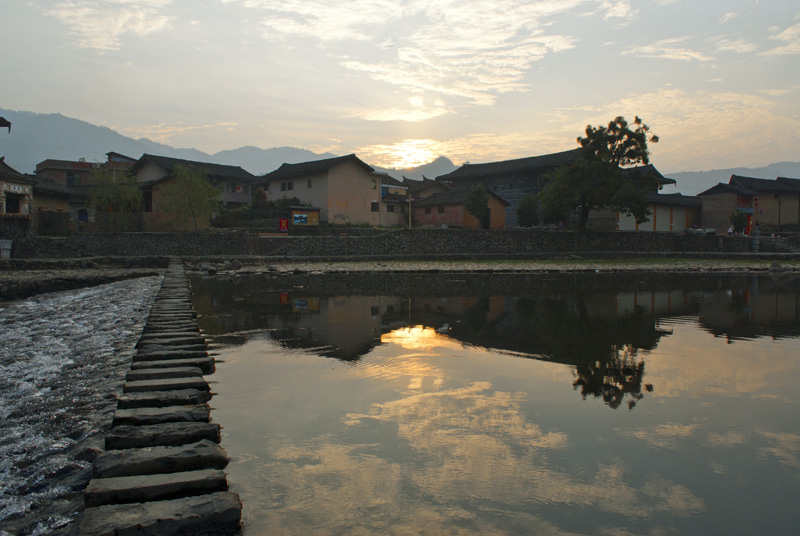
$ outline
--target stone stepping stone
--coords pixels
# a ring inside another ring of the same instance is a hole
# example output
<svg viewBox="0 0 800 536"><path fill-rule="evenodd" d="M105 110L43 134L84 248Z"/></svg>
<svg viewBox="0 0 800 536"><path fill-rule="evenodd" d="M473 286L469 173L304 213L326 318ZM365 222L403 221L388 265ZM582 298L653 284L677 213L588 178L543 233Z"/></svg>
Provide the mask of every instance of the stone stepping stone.
<svg viewBox="0 0 800 536"><path fill-rule="evenodd" d="M133 369L126 374L126 382L135 381L161 379L189 377L199 377L203 376L203 370L197 367L174 367L150 368L145 368Z"/></svg>
<svg viewBox="0 0 800 536"><path fill-rule="evenodd" d="M163 501L155 501L142 504L113 505L87 508L79 532L80 536L112 536L125 535L150 536L179 536L209 534L224 536L232 536L240 531L242 505L237 494L226 492L220 492L201 496Z"/></svg>
<svg viewBox="0 0 800 536"><path fill-rule="evenodd" d="M165 339L192 338L204 338L197 329L181 330L175 329L177 330L167 331L166 330L155 333L143 333L138 342L148 342L154 339L164 338Z"/></svg>
<svg viewBox="0 0 800 536"><path fill-rule="evenodd" d="M106 450L112 450L161 446L176 446L194 443L205 439L219 444L220 439L220 425L213 423L166 423L142 426L115 426L106 434L105 441Z"/></svg>
<svg viewBox="0 0 800 536"><path fill-rule="evenodd" d="M173 351L177 350L192 351L200 351L205 350L207 346L205 341L193 344L189 343L169 345L157 344L152 343L139 346L138 351L140 353L145 353L161 351Z"/></svg>
<svg viewBox="0 0 800 536"><path fill-rule="evenodd" d="M136 346L143 349L153 346L161 346L165 347L180 346L182 347L198 345L203 345L207 342L204 337L198 334L186 335L178 337L148 336L142 336Z"/></svg>
<svg viewBox="0 0 800 536"><path fill-rule="evenodd" d="M91 479L84 492L84 499L87 507L100 506L114 504L137 503L186 497L224 491L228 489L226 476L223 471L214 469L205 469L176 473Z"/></svg>
<svg viewBox="0 0 800 536"><path fill-rule="evenodd" d="M201 358L205 358L209 356L207 349L199 350L189 350L172 348L171 350L157 350L139 351L133 355L132 360L134 362L145 361L157 361L178 359Z"/></svg>
<svg viewBox="0 0 800 536"><path fill-rule="evenodd" d="M154 447L134 449L105 451L95 459L93 469L93 478L104 478L178 472L202 469L223 469L228 463L227 455L224 449L211 441L204 440L199 442L180 446L168 447Z"/></svg>
<svg viewBox="0 0 800 536"><path fill-rule="evenodd" d="M210 407L206 404L201 405L185 406L174 406L134 408L126 409L116 409L112 422L112 426L127 425L137 426L179 422L208 422L210 419Z"/></svg>
<svg viewBox="0 0 800 536"><path fill-rule="evenodd" d="M167 391L155 391L131 393L121 395L118 399L118 409L127 409L143 407L164 407L180 405L192 405L201 404L208 401L212 398L210 392L191 389Z"/></svg>
<svg viewBox="0 0 800 536"><path fill-rule="evenodd" d="M130 393L148 391L165 391L189 389L194 389L204 391L210 390L208 384L202 377L198 378L193 378L170 378L151 380L146 380L126 382L123 386L123 393Z"/></svg>
<svg viewBox="0 0 800 536"><path fill-rule="evenodd" d="M151 369L153 370L161 368L199 368L203 374L208 375L212 374L215 370L215 360L211 357L204 357L202 358L174 359L170 360L139 361L131 363L131 371L135 371L143 369L147 370Z"/></svg>

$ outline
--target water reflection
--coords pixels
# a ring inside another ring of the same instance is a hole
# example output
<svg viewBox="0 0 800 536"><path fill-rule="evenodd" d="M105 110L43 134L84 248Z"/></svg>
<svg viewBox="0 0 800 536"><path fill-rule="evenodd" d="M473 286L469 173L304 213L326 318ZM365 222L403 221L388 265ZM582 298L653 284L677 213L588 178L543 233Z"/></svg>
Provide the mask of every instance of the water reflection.
<svg viewBox="0 0 800 536"><path fill-rule="evenodd" d="M659 326L670 319L697 318L704 329L731 342L765 336L775 339L800 336L798 281L796 276L698 276L614 274L613 281L595 276L553 275L538 277L504 274L502 286L493 275L425 277L388 274L331 277L322 275L240 277L232 279L196 279L193 285L203 329L223 343L242 344L250 332L267 332L285 348L306 349L319 355L355 362L384 342L386 336L402 328L427 327L465 345L483 347L536 359L543 359L574 366L573 386L583 397L601 400L610 407L632 409L646 394L659 387L645 380L645 356L672 332ZM425 293L438 278L438 293ZM375 295L364 295L364 289L374 289ZM387 285L398 292L385 295Z"/></svg>
<svg viewBox="0 0 800 536"><path fill-rule="evenodd" d="M631 534L788 533L799 522L794 506L800 474L800 437L797 433L797 319L784 304L797 301L796 281L785 285L769 279L696 277L677 282L670 276L612 281L600 278L508 276L502 284L496 277L440 276L436 287L428 277L387 275L336 279L309 275L268 279L192 280L201 326L220 344L214 418L224 425L224 444L233 460L227 471L251 521L245 534ZM778 302L784 305L772 316L762 313ZM608 411L607 407L636 409L632 411Z"/></svg>

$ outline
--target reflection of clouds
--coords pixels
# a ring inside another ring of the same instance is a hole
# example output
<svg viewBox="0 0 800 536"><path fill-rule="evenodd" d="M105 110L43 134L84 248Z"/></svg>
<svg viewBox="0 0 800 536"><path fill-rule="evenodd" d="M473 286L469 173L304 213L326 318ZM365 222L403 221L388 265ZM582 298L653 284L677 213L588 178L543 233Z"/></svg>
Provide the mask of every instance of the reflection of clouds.
<svg viewBox="0 0 800 536"><path fill-rule="evenodd" d="M762 447L760 451L762 455L774 456L780 464L789 469L796 470L800 470L800 435L788 433L761 432L761 435L767 440L772 443L770 446Z"/></svg>
<svg viewBox="0 0 800 536"><path fill-rule="evenodd" d="M720 433L708 433L708 444L712 447L730 447L744 445L747 441L747 435L741 432L731 431L732 432Z"/></svg>
<svg viewBox="0 0 800 536"><path fill-rule="evenodd" d="M623 432L626 436L635 438L646 442L653 446L663 448L676 449L682 447L681 442L695 433L699 429L698 425L683 425L675 423L668 423L666 424L658 425L648 429Z"/></svg>

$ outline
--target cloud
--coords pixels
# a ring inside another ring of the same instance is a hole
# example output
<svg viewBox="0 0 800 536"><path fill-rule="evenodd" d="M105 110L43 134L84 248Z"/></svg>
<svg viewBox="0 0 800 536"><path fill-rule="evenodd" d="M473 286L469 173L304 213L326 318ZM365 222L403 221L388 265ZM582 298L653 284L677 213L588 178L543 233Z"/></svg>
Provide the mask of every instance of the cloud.
<svg viewBox="0 0 800 536"><path fill-rule="evenodd" d="M770 36L770 39L781 41L787 44L763 53L765 55L774 55L778 56L783 55L789 55L800 54L800 22L774 35Z"/></svg>
<svg viewBox="0 0 800 536"><path fill-rule="evenodd" d="M91 48L101 52L117 50L121 47L120 38L123 34L130 33L141 37L168 29L173 18L159 12L173 0L75 0L57 3L44 14L57 18L61 23L70 27L70 33L74 36L76 45L82 48Z"/></svg>
<svg viewBox="0 0 800 536"><path fill-rule="evenodd" d="M726 12L720 19L720 24L724 24L737 17L741 14L737 12Z"/></svg>
<svg viewBox="0 0 800 536"><path fill-rule="evenodd" d="M624 19L623 24L626 25L632 22L638 15L640 10L632 8L630 0L602 0L600 4L599 10L604 13L604 20L619 19Z"/></svg>
<svg viewBox="0 0 800 536"><path fill-rule="evenodd" d="M170 124L163 122L152 125L146 125L117 128L118 131L126 133L126 135L145 138L162 143L168 142L173 136L182 134L193 131L200 131L225 127L227 131L239 124L235 122L225 122L210 124L196 125Z"/></svg>
<svg viewBox="0 0 800 536"><path fill-rule="evenodd" d="M331 3L326 0L299 1L295 0L225 0L263 11L262 25L266 30L264 36L272 40L287 40L302 36L315 39L326 45L345 46L347 41L366 42L354 53L336 52L343 67L363 73L375 80L402 88L406 91L465 101L474 105L492 105L499 94L527 89L523 78L532 64L550 54L574 48L574 37L547 32L551 19L582 4L587 0L550 0L535 2L520 0L502 0L490 3L475 1L443 0L436 2L425 0L360 0L344 3ZM454 108L451 104L424 109L395 106L360 114L363 119L386 121L393 120L420 121L448 113ZM609 4L608 11L616 13L621 9Z"/></svg>
<svg viewBox="0 0 800 536"><path fill-rule="evenodd" d="M715 59L700 52L678 46L689 38L683 37L662 40L653 44L630 48L622 53L624 55L632 55L637 57L671 59L685 61L710 61Z"/></svg>
<svg viewBox="0 0 800 536"><path fill-rule="evenodd" d="M729 51L743 54L746 53L753 52L757 49L756 45L740 39L733 40L722 37L716 39L715 43L718 51L725 52Z"/></svg>

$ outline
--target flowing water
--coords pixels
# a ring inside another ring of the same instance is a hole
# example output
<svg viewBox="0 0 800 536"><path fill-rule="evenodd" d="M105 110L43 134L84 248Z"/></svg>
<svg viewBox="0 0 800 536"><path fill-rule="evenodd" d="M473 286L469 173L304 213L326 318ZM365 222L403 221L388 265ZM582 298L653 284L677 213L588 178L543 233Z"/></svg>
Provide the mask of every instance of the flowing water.
<svg viewBox="0 0 800 536"><path fill-rule="evenodd" d="M800 495L800 285L796 276L557 275L420 275L333 276L310 275L192 280L200 325L218 346L220 363L214 376L213 419L223 424L223 444L232 458L227 470L231 487L244 500L245 536L356 534L587 534L793 534L800 522L797 500Z"/></svg>
<svg viewBox="0 0 800 536"><path fill-rule="evenodd" d="M108 429L125 372L130 368L130 358L162 278L148 277L83 289L39 295L23 301L0 304L0 535L54 535L73 534L76 530L76 520L83 506L82 493L91 475L91 461L102 446L102 433Z"/></svg>

